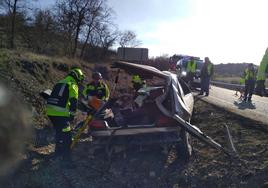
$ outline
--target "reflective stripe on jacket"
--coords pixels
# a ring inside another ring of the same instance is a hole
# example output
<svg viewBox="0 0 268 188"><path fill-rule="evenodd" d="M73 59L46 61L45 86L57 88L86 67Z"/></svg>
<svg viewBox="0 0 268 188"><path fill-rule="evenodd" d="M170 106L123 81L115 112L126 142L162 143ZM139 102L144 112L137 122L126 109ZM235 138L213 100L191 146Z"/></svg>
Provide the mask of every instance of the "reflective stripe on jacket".
<svg viewBox="0 0 268 188"><path fill-rule="evenodd" d="M78 93L78 86L74 78L70 76L67 76L62 80L57 83L54 87L50 96L47 101L46 112L48 116L58 116L69 117L75 113L77 107Z"/></svg>

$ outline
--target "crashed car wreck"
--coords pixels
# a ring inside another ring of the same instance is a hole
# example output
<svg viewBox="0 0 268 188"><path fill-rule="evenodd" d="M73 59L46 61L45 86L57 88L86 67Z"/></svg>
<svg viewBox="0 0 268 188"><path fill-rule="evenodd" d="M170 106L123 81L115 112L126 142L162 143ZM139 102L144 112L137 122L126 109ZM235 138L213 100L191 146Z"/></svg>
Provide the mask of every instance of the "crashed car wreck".
<svg viewBox="0 0 268 188"><path fill-rule="evenodd" d="M190 123L193 110L194 102L193 95L185 82L174 74L167 71L161 71L153 67L145 65L129 63L129 62L117 61L113 63L112 68L117 70L117 73L112 93L116 93L116 85L121 74L127 74L130 76L137 74L144 80L153 80L144 87L139 89L134 95L127 99L133 104L131 108L124 108L124 102L125 94L119 91L116 97L112 96L107 102L99 104L95 110L86 110L89 106L92 100L80 102L80 110L87 112L87 116L74 127L74 134L71 147L72 149L79 140L81 135L88 129L88 135L93 138L91 143L111 145L116 144L122 144L124 145L135 144L139 145L157 143L168 143L175 144L182 156L189 158L192 153L192 148L190 140L190 135L195 137L204 143L216 149L221 151L229 156L233 156L233 153L225 149L221 145L205 134L197 127ZM44 98L48 98L51 90L47 90L39 94Z"/></svg>
<svg viewBox="0 0 268 188"><path fill-rule="evenodd" d="M131 137L133 139L127 139L127 144L135 143L136 144L147 144L152 142L159 143L166 143L166 142L179 144L181 152L183 150L183 155L189 157L192 152L190 141L190 135L194 136L203 142L211 146L220 150L229 155L229 152L225 150L222 146L203 133L195 126L190 124L190 122L193 110L194 100L193 95L187 85L183 80L178 79L176 75L167 71L162 71L150 66L118 61L113 64L112 68L119 70L116 80L120 77L120 71L123 71L131 76L137 74L142 78L146 80L152 79L155 80L161 80L160 82L149 84L145 87L138 90L137 94L133 100L135 102L140 98L138 107L130 109L121 109L117 102L120 101L120 97L110 99L110 100L99 108L96 113L86 120L75 138L72 147L77 141L82 131L88 126L88 133L93 137L93 141L101 140L106 142L108 141L115 140L127 137ZM108 108L108 114L113 114L105 118L103 114ZM137 142L137 140L142 140L141 142ZM149 141L149 138L154 138Z"/></svg>

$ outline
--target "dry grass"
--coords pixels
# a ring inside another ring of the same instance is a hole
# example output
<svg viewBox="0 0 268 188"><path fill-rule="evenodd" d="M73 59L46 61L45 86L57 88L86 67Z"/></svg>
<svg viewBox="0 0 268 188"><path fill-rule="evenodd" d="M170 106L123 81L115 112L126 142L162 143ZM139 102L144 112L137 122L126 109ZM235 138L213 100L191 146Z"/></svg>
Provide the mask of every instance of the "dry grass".
<svg viewBox="0 0 268 188"><path fill-rule="evenodd" d="M220 81L233 84L240 84L240 79L242 78L238 77L228 77L218 76L216 77L212 80L219 81Z"/></svg>

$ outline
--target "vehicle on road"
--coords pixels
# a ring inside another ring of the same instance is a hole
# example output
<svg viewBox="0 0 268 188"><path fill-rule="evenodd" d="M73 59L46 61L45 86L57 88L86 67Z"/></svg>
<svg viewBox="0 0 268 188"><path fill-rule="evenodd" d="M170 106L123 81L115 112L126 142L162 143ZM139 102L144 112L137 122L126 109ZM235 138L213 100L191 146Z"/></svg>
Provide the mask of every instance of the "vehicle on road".
<svg viewBox="0 0 268 188"><path fill-rule="evenodd" d="M187 70L186 72L187 67L187 63L189 62L192 57L193 56L185 56L181 58L181 59L177 61L176 66L176 71L179 78L186 80L187 76ZM196 63L197 64L196 71L194 74L194 79L192 84L193 84L192 86L196 88L200 88L202 86L200 85L201 81L200 76L202 67L204 63L205 62L198 57L194 57L194 60Z"/></svg>

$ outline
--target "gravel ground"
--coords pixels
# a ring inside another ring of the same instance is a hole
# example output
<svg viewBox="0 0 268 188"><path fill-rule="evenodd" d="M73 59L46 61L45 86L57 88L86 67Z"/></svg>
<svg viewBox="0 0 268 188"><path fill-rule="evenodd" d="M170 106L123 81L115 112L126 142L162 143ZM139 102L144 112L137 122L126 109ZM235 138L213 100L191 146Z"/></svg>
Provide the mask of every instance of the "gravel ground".
<svg viewBox="0 0 268 188"><path fill-rule="evenodd" d="M56 71L49 62L40 63L17 60L6 60L7 62L0 63L0 80L4 80L18 93L23 93L23 101L30 105L29 109L33 113L34 133L32 141L22 141L28 143L26 153L19 155L22 161L19 166L10 168L13 172L0 178L0 187L89 187L137 187L141 188L162 187L259 187L268 182L268 141L267 136L268 130L266 126L251 120L230 113L200 100L196 101L192 122L208 135L220 143L226 148L230 148L225 126L229 127L232 138L238 157L232 159L220 152L203 144L194 138L192 139L193 155L187 162L181 157L181 153L171 146L168 151L160 145L141 147L117 147L112 155L108 156L104 147L96 148L92 147L91 140L87 136L75 147L73 158L77 167L73 169L66 169L62 168L60 159L53 158L54 143L53 138L53 130L48 126L49 122L44 117L42 109L42 100L38 94L42 90L52 85L55 75L57 80L67 73L60 70ZM13 113L3 111L4 117ZM17 154L13 148L12 153ZM47 70L48 74L44 74Z"/></svg>
<svg viewBox="0 0 268 188"><path fill-rule="evenodd" d="M225 125L229 127L232 138L239 157L231 159L222 153L205 145L199 141L193 138L192 143L194 150L193 155L190 160L186 162L180 157L180 153L176 151L174 147L167 151L158 145L148 147L130 147L123 150L119 147L109 158L104 148L93 149L90 143L90 139L86 137L77 146L74 150L74 160L76 163L76 168L72 169L63 169L60 164L60 160L52 158L53 152L53 131L49 128L36 130L36 142L29 145L28 149L23 161L20 166L16 168L15 172L4 178L1 184L5 187L142 187L146 188L151 187L259 187L268 181L268 148L267 129L262 125L241 117L232 114L199 100L196 103L192 123L196 125L207 134L219 142L225 147L230 149L228 142Z"/></svg>

